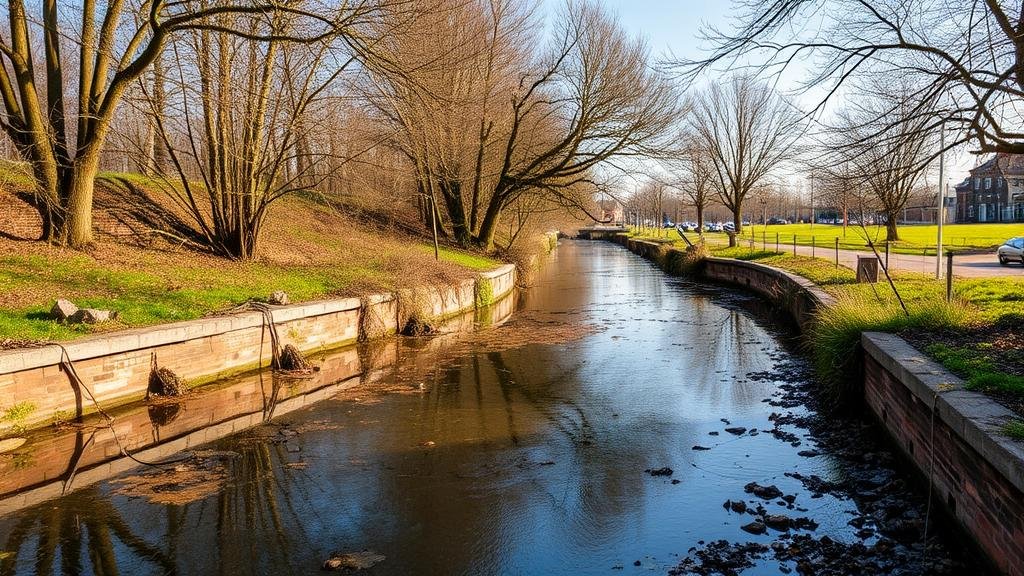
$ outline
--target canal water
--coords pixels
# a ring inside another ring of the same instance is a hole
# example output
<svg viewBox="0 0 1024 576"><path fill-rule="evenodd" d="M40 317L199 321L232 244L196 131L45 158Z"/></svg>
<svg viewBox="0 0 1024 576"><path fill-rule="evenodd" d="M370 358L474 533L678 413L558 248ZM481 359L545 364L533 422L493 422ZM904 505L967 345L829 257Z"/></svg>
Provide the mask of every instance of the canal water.
<svg viewBox="0 0 1024 576"><path fill-rule="evenodd" d="M696 287L671 277L617 246L596 242L564 242L542 269L534 286L519 293L516 313L504 323L467 332L390 343L391 365L311 403L182 454L166 467L137 466L106 480L69 486L67 495L0 515L0 574L316 574L333 553L361 553L369 574L642 574L670 572L695 547L718 540L771 543L780 532L754 535L740 529L754 518L722 507L728 499L818 524L812 534L843 542L874 542L849 522L861 515L852 499L826 490L813 493L794 476L838 480L847 476L845 460L835 458L798 425L777 426L775 414L806 415L804 406L785 405L785 388L807 371L787 341L787 330L752 309L757 301L728 291ZM749 561L745 574L778 573L796 567L764 554ZM776 486L789 500L758 498L747 485ZM25 468L45 464L25 457ZM380 352L371 348L359 351L363 358Z"/></svg>

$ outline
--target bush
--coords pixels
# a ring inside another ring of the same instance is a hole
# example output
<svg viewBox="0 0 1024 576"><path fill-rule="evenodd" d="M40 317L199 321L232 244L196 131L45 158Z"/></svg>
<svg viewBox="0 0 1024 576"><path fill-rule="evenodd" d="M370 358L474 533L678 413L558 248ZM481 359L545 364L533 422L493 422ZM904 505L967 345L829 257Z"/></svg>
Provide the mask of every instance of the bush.
<svg viewBox="0 0 1024 576"><path fill-rule="evenodd" d="M663 265L663 269L670 274L679 276L690 275L695 273L703 264L705 259L710 256L710 252L702 242L688 247L684 250L676 249L670 249L666 254Z"/></svg>

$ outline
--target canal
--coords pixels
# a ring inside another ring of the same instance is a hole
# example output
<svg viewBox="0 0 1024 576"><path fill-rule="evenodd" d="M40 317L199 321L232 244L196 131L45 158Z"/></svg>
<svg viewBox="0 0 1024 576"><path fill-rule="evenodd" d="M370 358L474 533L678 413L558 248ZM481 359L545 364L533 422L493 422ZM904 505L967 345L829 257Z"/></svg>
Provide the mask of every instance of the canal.
<svg viewBox="0 0 1024 576"><path fill-rule="evenodd" d="M867 426L856 420L823 418L808 407L809 372L785 325L753 297L672 279L647 262L610 243L565 241L541 270L534 286L519 293L514 315L497 325L428 338L376 344L357 350L362 361L384 353L394 359L383 368L279 415L265 409L266 422L172 455L165 466L138 465L92 482L77 482L66 466L56 480L67 495L11 509L0 518L0 574L315 574L332 554L367 567L367 574L562 574L711 573L827 573L828 562L873 562L878 571L833 573L955 573L971 560L942 525ZM41 450L6 466L23 471L47 464ZM180 408L162 406L155 411L160 418L182 418ZM93 442L77 440L77 453L88 452ZM273 408L276 391L262 401Z"/></svg>

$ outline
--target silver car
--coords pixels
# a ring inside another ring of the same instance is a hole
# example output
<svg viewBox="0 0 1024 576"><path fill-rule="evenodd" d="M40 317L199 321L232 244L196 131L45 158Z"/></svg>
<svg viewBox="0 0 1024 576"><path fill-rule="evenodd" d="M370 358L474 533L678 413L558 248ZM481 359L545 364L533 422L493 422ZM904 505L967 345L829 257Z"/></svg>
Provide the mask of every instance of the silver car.
<svg viewBox="0 0 1024 576"><path fill-rule="evenodd" d="M1008 240L997 249L997 254L1000 264L1005 266L1012 262L1024 264L1024 237L1016 237Z"/></svg>

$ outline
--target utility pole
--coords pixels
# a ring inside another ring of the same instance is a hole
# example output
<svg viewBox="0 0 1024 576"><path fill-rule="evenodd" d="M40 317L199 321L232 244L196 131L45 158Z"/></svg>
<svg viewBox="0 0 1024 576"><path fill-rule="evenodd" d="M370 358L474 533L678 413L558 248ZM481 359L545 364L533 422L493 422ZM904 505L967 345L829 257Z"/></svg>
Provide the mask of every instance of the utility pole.
<svg viewBox="0 0 1024 576"><path fill-rule="evenodd" d="M944 154L945 142L944 125L940 125L940 132L939 180L938 194L937 231L936 268L936 279L942 279L942 259L943 237L943 229L945 194L944 167Z"/></svg>

